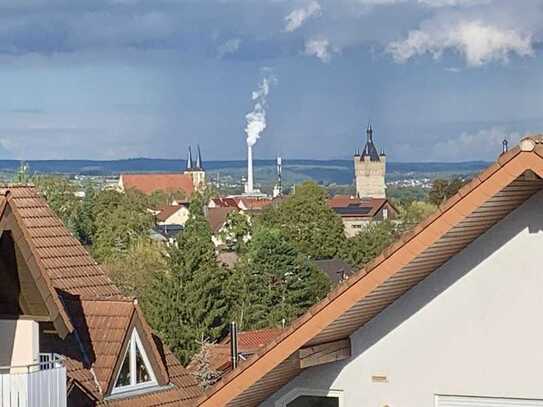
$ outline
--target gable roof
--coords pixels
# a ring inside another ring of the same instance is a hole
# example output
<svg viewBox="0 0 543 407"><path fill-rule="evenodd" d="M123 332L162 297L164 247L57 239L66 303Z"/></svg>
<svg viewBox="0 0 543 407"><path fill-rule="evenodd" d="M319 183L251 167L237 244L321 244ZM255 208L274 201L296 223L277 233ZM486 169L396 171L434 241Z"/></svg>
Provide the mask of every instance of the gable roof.
<svg viewBox="0 0 543 407"><path fill-rule="evenodd" d="M138 326L142 341L146 341L147 355L155 362L155 374L174 385L142 396L131 397L132 403L149 406L160 405L165 400L179 402L193 399L200 394L197 383L168 350L152 333L133 299L123 297L101 268L68 230L33 187L25 186L0 187L0 233L9 230L31 272L38 288L46 303L54 328L40 334L40 347L42 351L58 353L65 358L70 387L75 385L100 405L124 405L125 399L108 402L107 396L117 362L121 354L131 327Z"/></svg>
<svg viewBox="0 0 543 407"><path fill-rule="evenodd" d="M271 344L227 375L199 400L199 406L256 406L302 371L303 350L346 339L399 297L442 265L543 187L543 136L529 136L521 141L520 145L501 155L497 161L441 206L438 211L399 239L369 264L341 284L322 301L311 308L307 313L297 320Z"/></svg>
<svg viewBox="0 0 543 407"><path fill-rule="evenodd" d="M142 174L121 174L120 179L122 187L126 190L131 189L135 189L145 194L151 194L158 191L169 192L182 192L188 197L193 194L194 188L193 181L190 174L178 173L146 173Z"/></svg>

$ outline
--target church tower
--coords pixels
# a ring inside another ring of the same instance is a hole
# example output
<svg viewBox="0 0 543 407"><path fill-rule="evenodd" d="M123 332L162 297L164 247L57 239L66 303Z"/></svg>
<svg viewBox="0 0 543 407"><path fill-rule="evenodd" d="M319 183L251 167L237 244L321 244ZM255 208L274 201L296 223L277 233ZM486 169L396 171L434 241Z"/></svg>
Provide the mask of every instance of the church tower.
<svg viewBox="0 0 543 407"><path fill-rule="evenodd" d="M196 190L201 190L205 185L205 172L201 155L200 147L197 145L197 154L196 159L194 162L192 155L191 147L189 145L189 150L187 162L187 167L184 174L188 174L192 177L193 185Z"/></svg>
<svg viewBox="0 0 543 407"><path fill-rule="evenodd" d="M358 150L354 156L354 164L356 188L357 198L385 198L385 185L386 157L383 151L379 154L373 140L373 130L370 123L366 131L367 139L361 154Z"/></svg>

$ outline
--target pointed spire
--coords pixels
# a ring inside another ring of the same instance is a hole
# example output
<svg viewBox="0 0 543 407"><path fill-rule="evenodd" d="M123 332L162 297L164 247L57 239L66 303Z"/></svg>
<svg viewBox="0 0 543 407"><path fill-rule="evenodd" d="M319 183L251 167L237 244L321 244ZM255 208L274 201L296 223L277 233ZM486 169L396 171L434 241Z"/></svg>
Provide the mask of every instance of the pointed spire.
<svg viewBox="0 0 543 407"><path fill-rule="evenodd" d="M187 168L187 170L192 170L193 168L193 163L191 147L189 145L188 150Z"/></svg>
<svg viewBox="0 0 543 407"><path fill-rule="evenodd" d="M204 169L203 168L203 164L202 161L200 148L198 144L197 146L197 151L196 168L200 170Z"/></svg>
<svg viewBox="0 0 543 407"><path fill-rule="evenodd" d="M367 133L367 142L369 143L373 143L373 131L372 127L371 122L368 122L368 125L366 133Z"/></svg>

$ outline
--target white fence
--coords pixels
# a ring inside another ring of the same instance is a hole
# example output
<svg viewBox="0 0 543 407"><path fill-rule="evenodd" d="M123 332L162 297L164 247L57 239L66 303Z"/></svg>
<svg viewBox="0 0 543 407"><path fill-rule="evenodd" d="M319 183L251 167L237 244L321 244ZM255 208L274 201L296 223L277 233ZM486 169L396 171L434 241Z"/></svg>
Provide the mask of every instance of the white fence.
<svg viewBox="0 0 543 407"><path fill-rule="evenodd" d="M58 358L47 357L44 355L40 355L41 362L36 364L25 366L0 367L0 407L66 407L66 369L62 359Z"/></svg>

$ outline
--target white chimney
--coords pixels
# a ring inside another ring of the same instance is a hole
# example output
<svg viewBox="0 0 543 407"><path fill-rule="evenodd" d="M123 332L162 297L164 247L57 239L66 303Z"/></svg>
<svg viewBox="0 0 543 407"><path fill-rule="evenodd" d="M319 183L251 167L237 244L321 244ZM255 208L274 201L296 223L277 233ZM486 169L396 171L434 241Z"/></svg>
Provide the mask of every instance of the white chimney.
<svg viewBox="0 0 543 407"><path fill-rule="evenodd" d="M248 167L247 186L247 193L253 193L253 169L252 150L252 146L248 144L248 164L247 162Z"/></svg>

